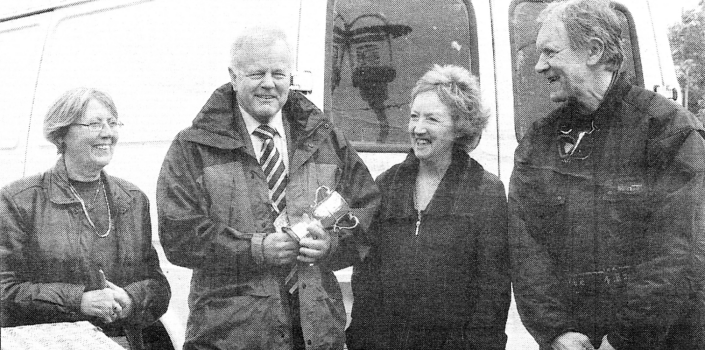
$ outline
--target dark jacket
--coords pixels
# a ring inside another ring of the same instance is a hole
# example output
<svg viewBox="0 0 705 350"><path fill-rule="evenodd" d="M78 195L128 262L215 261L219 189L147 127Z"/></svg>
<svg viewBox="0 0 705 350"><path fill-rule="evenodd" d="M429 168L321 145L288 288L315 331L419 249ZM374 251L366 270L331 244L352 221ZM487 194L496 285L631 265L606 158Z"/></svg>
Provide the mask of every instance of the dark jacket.
<svg viewBox="0 0 705 350"><path fill-rule="evenodd" d="M579 116L570 105L564 105L533 125L516 150L514 171L511 178L509 194L512 229L510 240L513 269L514 294L523 324L545 349L555 337L567 331L575 331L588 335L596 348L605 334L616 349L696 349L695 339L702 336L703 298L703 280L705 276L705 133L701 124L688 112L657 94L627 84L619 78L608 92L598 110L589 116ZM563 161L559 155L559 136L583 125L595 130L583 139L579 157Z"/></svg>
<svg viewBox="0 0 705 350"><path fill-rule="evenodd" d="M504 186L496 176L490 174L458 147L454 147L451 164L439 185L431 201L421 215L417 236L416 229L419 215L414 206L414 192L419 162L412 152L403 163L395 165L378 177L377 183L382 193L382 207L370 230L374 242L369 256L363 264L355 265L352 284L354 299L348 345L350 349L504 349L506 344L505 327L510 300L510 286L507 229L507 212Z"/></svg>
<svg viewBox="0 0 705 350"><path fill-rule="evenodd" d="M90 246L86 241L86 236L95 234L84 215L79 202L70 190L64 161L61 157L52 169L42 174L25 178L4 187L0 193L0 294L2 298L2 327L43 323L70 322L85 320L101 325L100 321L80 313L82 293L99 288L96 268L90 261ZM111 324L113 328L122 324L145 326L155 321L166 312L170 297L170 287L160 268L157 254L151 243L152 239L148 199L138 188L128 182L101 172L110 200L114 227L112 233L117 239L117 269L106 276L109 281L123 288L132 298L135 310L131 318Z"/></svg>
<svg viewBox="0 0 705 350"><path fill-rule="evenodd" d="M282 287L283 279L292 266L277 268L265 265L262 249L262 242L267 233L274 232L272 211L267 186L237 104L235 94L230 84L225 84L215 91L194 121L192 126L179 133L166 155L158 182L157 197L160 237L168 259L175 264L194 269L189 298L190 313L188 322L185 348L256 349L290 349L292 340L287 292ZM282 110L289 148L289 180L286 191L287 214L293 226L314 204L317 187L324 185L341 193L362 223L354 233L361 242L365 239L362 235L379 203L377 188L364 164L351 146L314 105L298 93L291 92ZM332 271L349 265L358 258L352 231L341 231L340 237L333 235L334 242L327 259L312 266L305 264L299 266L301 325L307 349L339 349L343 347L346 317L339 285Z"/></svg>

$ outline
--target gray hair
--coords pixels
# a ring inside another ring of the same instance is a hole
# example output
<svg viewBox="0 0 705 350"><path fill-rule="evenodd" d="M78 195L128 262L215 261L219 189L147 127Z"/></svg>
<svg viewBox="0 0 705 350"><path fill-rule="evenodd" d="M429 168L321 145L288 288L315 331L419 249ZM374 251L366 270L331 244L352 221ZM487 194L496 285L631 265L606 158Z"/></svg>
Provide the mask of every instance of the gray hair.
<svg viewBox="0 0 705 350"><path fill-rule="evenodd" d="M282 29L274 27L263 27L257 26L247 28L234 40L231 46L230 55L231 59L230 63L230 67L236 70L241 69L240 64L243 58L248 53L247 49L254 46L265 47L272 46L282 41L285 44L291 58L291 48L286 34Z"/></svg>
<svg viewBox="0 0 705 350"><path fill-rule="evenodd" d="M70 126L84 117L88 105L91 100L95 100L105 106L113 117L118 118L117 110L111 97L104 92L91 88L79 87L67 91L58 98L49 109L44 119L43 130L44 137L50 142L57 146L57 154L63 154L65 150L65 145L63 140L67 133Z"/></svg>
<svg viewBox="0 0 705 350"><path fill-rule="evenodd" d="M435 65L417 81L411 93L412 102L419 94L426 92L435 92L441 101L450 111L454 126L456 137L455 142L461 146L468 152L475 147L488 120L490 113L482 106L479 85L476 77L463 67L452 65Z"/></svg>
<svg viewBox="0 0 705 350"><path fill-rule="evenodd" d="M622 44L622 28L620 24L620 20L614 7L609 0L568 0L551 3L537 16L537 21L541 24L549 20L554 16L562 21L567 31L572 49L587 48L591 39L596 38L604 42L604 52L599 62L605 64L607 70L613 72L619 70L624 59L624 50Z"/></svg>

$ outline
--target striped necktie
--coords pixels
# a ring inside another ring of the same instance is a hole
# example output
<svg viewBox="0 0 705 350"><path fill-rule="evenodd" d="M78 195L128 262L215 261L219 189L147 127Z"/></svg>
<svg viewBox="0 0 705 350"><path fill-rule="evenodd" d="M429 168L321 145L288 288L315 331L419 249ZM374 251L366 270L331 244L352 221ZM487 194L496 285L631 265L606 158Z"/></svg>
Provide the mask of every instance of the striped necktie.
<svg viewBox="0 0 705 350"><path fill-rule="evenodd" d="M287 173L281 156L274 144L273 136L278 135L276 130L266 124L262 124L253 131L253 135L260 137L263 141L262 152L260 159L260 164L266 177L268 185L270 197L273 203L273 206L279 214L286 206L286 201L285 196L287 181Z"/></svg>

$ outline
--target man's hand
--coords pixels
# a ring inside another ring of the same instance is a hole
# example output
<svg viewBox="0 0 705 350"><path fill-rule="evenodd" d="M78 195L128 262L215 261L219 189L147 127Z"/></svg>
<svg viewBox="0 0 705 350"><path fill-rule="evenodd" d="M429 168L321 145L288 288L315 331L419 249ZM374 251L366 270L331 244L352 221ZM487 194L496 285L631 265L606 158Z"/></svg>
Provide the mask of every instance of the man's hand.
<svg viewBox="0 0 705 350"><path fill-rule="evenodd" d="M580 333L574 332L568 332L563 334L556 338L552 344L552 350L595 350L589 339L586 335Z"/></svg>
<svg viewBox="0 0 705 350"><path fill-rule="evenodd" d="M599 349L597 350L616 350L609 342L607 338L607 335L606 335L604 336L603 336L601 345Z"/></svg>
<svg viewBox="0 0 705 350"><path fill-rule="evenodd" d="M83 293L80 306L80 309L83 314L100 318L106 323L111 323L118 319L119 314L122 312L122 307L118 301L116 300L114 291L109 288L104 288L106 289L95 290Z"/></svg>
<svg viewBox="0 0 705 350"><path fill-rule="evenodd" d="M282 232L276 232L268 235L264 238L263 245L265 262L272 265L278 266L290 264L296 259L298 252L298 244L288 235Z"/></svg>
<svg viewBox="0 0 705 350"><path fill-rule="evenodd" d="M118 313L118 318L122 319L130 316L134 309L133 304L133 300L126 291L122 288L114 284L109 281L106 281L108 288L112 290L114 293L115 300L121 305L121 312Z"/></svg>
<svg viewBox="0 0 705 350"><path fill-rule="evenodd" d="M311 222L308 227L309 235L301 239L298 260L307 263L313 263L326 256L330 248L330 235L322 226L320 222L316 220Z"/></svg>

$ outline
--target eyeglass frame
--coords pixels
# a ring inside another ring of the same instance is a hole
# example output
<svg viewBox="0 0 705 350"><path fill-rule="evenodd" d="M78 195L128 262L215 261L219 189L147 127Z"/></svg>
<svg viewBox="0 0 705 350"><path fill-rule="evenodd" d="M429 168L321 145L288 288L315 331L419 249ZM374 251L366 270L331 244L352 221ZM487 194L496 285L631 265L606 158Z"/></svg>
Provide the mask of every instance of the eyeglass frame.
<svg viewBox="0 0 705 350"><path fill-rule="evenodd" d="M82 126L88 128L89 131L94 132L99 132L103 130L105 123L112 130L119 130L124 124L116 118L111 118L107 120L100 122L97 121L86 124L84 123L73 123L70 125L77 125Z"/></svg>

